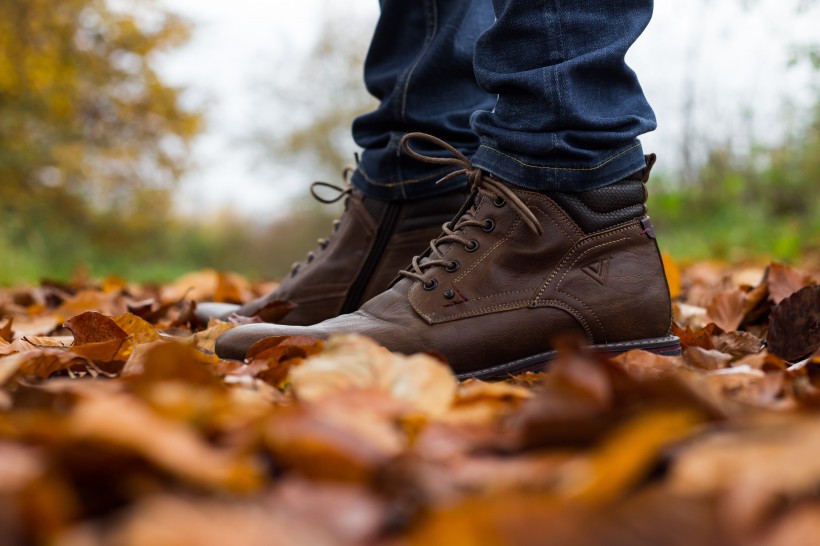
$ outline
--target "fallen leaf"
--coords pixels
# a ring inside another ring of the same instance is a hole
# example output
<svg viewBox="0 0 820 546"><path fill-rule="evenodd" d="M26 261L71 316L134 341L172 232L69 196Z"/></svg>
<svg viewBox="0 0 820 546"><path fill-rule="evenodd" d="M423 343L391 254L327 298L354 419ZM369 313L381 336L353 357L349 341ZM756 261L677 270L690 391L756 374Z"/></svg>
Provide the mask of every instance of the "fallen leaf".
<svg viewBox="0 0 820 546"><path fill-rule="evenodd" d="M732 289L717 294L707 308L708 318L724 331L732 331L737 329L743 320L746 295L742 290L736 289Z"/></svg>
<svg viewBox="0 0 820 546"><path fill-rule="evenodd" d="M716 325L712 323L703 328L697 330L693 330L687 326L684 330L673 322L672 329L672 333L680 339L681 344L684 349L688 347L699 347L707 350L711 350L715 348L711 337L716 334L718 329Z"/></svg>
<svg viewBox="0 0 820 546"><path fill-rule="evenodd" d="M374 389L386 392L397 399L407 403L417 411L433 416L441 415L449 409L454 399L457 382L451 370L436 359L425 355L406 356L394 354L367 338L356 336L339 336L331 338L326 344L323 353L310 358L303 364L291 370L290 379L294 393L301 400L316 401L331 393L349 389Z"/></svg>
<svg viewBox="0 0 820 546"><path fill-rule="evenodd" d="M772 311L770 315L768 336L767 340L770 351L788 361L795 362L808 358L820 347L820 285L813 285L802 289L780 302Z"/></svg>
<svg viewBox="0 0 820 546"><path fill-rule="evenodd" d="M65 322L64 326L71 331L74 336L74 346L96 343L107 342L113 340L122 340L128 337L128 334L112 319L100 313L92 311L89 311L73 317Z"/></svg>
<svg viewBox="0 0 820 546"><path fill-rule="evenodd" d="M651 467L658 459L662 451L689 435L706 418L695 410L658 410L640 415L617 427L601 446L588 455L580 456L575 460L568 462L556 478L557 492L561 497L595 503L606 503L614 501L648 474Z"/></svg>
<svg viewBox="0 0 820 546"><path fill-rule="evenodd" d="M724 368L733 359L732 355L721 352L717 350L709 350L695 346L685 348L684 355L685 360L692 365L705 370L718 370Z"/></svg>
<svg viewBox="0 0 820 546"><path fill-rule="evenodd" d="M140 344L155 341L160 337L158 332L144 319L131 313L127 313L113 317L113 321L127 334L133 344Z"/></svg>
<svg viewBox="0 0 820 546"><path fill-rule="evenodd" d="M126 311L124 302L114 294L106 294L100 291L88 289L79 292L74 296L67 299L54 313L55 318L60 322L82 314L88 311L93 311L107 315L117 315Z"/></svg>
<svg viewBox="0 0 820 546"><path fill-rule="evenodd" d="M735 356L743 356L760 353L763 349L763 343L761 339L751 333L738 331L724 333L716 336L712 339L717 350Z"/></svg>
<svg viewBox="0 0 820 546"><path fill-rule="evenodd" d="M238 277L220 272L218 272L216 278L216 286L213 298L214 302L233 303L242 303L244 298Z"/></svg>
<svg viewBox="0 0 820 546"><path fill-rule="evenodd" d="M47 335L51 333L60 325L61 321L56 315L48 314L49 315L36 316L28 315L24 317L17 317L15 321L15 335L19 337L37 336L42 335Z"/></svg>
<svg viewBox="0 0 820 546"><path fill-rule="evenodd" d="M770 298L773 303L778 304L796 292L805 287L815 284L810 275L779 263L772 263L769 269L768 279Z"/></svg>
<svg viewBox="0 0 820 546"><path fill-rule="evenodd" d="M14 320L14 317L8 317L1 322L0 323L0 341L4 341L11 342L13 339L13 333L12 328Z"/></svg>
<svg viewBox="0 0 820 546"><path fill-rule="evenodd" d="M169 380L179 380L194 384L217 386L222 386L222 381L216 376L213 366L219 360L215 357L210 358L190 345L176 341L159 340L154 342L138 345L134 349L122 372L122 377L132 377L136 380L146 383Z"/></svg>
<svg viewBox="0 0 820 546"><path fill-rule="evenodd" d="M272 416L266 429L265 440L278 463L312 479L366 483L387 462L399 454L405 447L405 439L394 421L406 407L382 391L344 391L336 393L326 393L322 399L312 403L279 411Z"/></svg>
<svg viewBox="0 0 820 546"><path fill-rule="evenodd" d="M87 362L85 358L63 350L35 348L0 359L0 376L4 376L6 380L0 381L1 385L15 375L24 376L33 376L45 380L55 373L71 369L84 370Z"/></svg>
<svg viewBox="0 0 820 546"><path fill-rule="evenodd" d="M120 339L112 339L108 341L86 343L81 345L74 346L69 349L70 352L96 362L109 362L118 360L118 356L121 352L123 346L127 345L127 339L124 338Z"/></svg>
<svg viewBox="0 0 820 546"><path fill-rule="evenodd" d="M682 290L681 285L681 271L679 266L669 253L663 251L662 256L663 265L671 298L676 300L680 295Z"/></svg>
<svg viewBox="0 0 820 546"><path fill-rule="evenodd" d="M619 355L611 359L615 362L632 377L639 380L646 379L654 379L666 375L679 369L685 364L681 357L671 357L658 355L645 351L634 350Z"/></svg>
<svg viewBox="0 0 820 546"><path fill-rule="evenodd" d="M212 489L231 491L251 491L258 488L262 479L259 468L248 458L225 450L219 450L206 444L189 428L181 423L163 419L152 412L135 398L125 394L79 400L67 424L69 437L79 440L117 447L138 454L184 481Z"/></svg>
<svg viewBox="0 0 820 546"><path fill-rule="evenodd" d="M216 341L219 336L235 327L235 325L227 322L212 320L207 329L192 335L189 339L193 345L203 351L214 353Z"/></svg>

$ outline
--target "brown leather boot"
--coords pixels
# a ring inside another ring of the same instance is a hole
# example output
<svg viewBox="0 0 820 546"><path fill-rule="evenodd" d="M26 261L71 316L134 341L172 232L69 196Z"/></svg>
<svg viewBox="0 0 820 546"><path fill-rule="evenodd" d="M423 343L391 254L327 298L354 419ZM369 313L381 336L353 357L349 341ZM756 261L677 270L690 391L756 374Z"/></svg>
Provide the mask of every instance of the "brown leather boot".
<svg viewBox="0 0 820 546"><path fill-rule="evenodd" d="M310 325L358 309L361 303L384 291L401 268L422 248L441 233L442 225L449 221L462 205L468 190L459 189L431 197L410 201L385 202L366 197L352 187L342 188L319 181L311 190L315 198L322 202L331 203L346 197L344 214L334 224L333 231L328 238L320 240L318 249L309 253L305 261L295 264L291 272L273 292L241 306L221 303L206 302L198 305L195 312L199 321L206 322L212 317L226 319L233 314L269 320L277 311L275 302L286 301L296 304L296 308L276 322L289 325ZM341 192L336 199L324 199L315 192L315 186L331 187Z"/></svg>
<svg viewBox="0 0 820 546"><path fill-rule="evenodd" d="M391 350L405 353L430 352L443 356L461 378L474 377L486 378L542 368L555 354L552 340L563 332L579 332L597 352L617 353L640 348L663 354L680 354L679 340L671 334L671 304L667 284L652 225L645 215L645 184L655 158L649 155L646 168L634 176L607 187L581 193L539 193L515 187L472 167L467 159L451 148L474 190L461 214L400 277L390 289L365 303L359 311L304 328L267 325L238 326L220 337L215 348L221 357L241 359L252 344L265 337L298 335L324 338L341 333L366 334Z"/></svg>

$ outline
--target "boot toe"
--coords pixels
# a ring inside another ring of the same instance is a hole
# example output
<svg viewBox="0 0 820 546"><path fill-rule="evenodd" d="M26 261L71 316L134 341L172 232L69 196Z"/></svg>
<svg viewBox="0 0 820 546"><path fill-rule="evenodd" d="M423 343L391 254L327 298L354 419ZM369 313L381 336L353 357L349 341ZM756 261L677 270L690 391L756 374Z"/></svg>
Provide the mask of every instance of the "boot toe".
<svg viewBox="0 0 820 546"><path fill-rule="evenodd" d="M222 359L239 360L244 360L247 352L253 344L262 339L278 336L293 336L302 334L303 327L292 327L269 324L251 324L236 327L226 332L217 338L215 349L216 355Z"/></svg>

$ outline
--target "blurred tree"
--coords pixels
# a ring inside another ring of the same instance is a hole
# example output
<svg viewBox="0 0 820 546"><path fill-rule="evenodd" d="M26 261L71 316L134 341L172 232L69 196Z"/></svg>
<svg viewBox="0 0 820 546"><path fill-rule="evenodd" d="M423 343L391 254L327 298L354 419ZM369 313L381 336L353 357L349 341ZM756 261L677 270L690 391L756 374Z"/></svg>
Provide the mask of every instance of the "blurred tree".
<svg viewBox="0 0 820 546"><path fill-rule="evenodd" d="M66 247L82 259L81 240L93 240L93 247L106 253L117 250L139 238L155 232L157 224L168 217L171 201L170 190L188 166L188 144L201 128L201 114L185 110L180 103L180 90L165 84L151 66L156 54L184 43L188 38L188 24L150 1L66 0L1 0L0 5L0 211L1 238L6 246L45 257L46 263L60 269L68 258Z"/></svg>
<svg viewBox="0 0 820 546"><path fill-rule="evenodd" d="M258 149L263 162L277 169L283 165L309 167L307 178L322 177L336 180L343 166L350 163L355 146L350 135L350 127L354 118L376 107L376 102L366 91L362 75L365 54L375 23L344 11L335 10L326 15L318 34L319 38L304 60L298 63L295 71L288 67L279 67L276 71L277 79L261 83L264 102L268 105L255 122L251 139Z"/></svg>

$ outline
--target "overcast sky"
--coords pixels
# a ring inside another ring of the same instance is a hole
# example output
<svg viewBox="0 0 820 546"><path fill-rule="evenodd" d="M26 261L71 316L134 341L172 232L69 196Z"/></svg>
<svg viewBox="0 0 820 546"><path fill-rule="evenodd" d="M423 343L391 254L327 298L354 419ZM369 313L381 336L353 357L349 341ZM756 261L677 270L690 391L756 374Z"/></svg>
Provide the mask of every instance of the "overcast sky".
<svg viewBox="0 0 820 546"><path fill-rule="evenodd" d="M171 83L188 87L187 100L196 105L206 105L208 131L195 143L194 154L198 167L185 178L180 200L181 210L192 213L228 207L257 218L279 215L290 197L306 193L315 173L284 171L274 178L270 169L255 168L255 153L240 141L259 111L281 105L262 104L253 84L274 75L275 66L297 61L309 51L318 34L323 15L341 8L365 21L364 28L372 27L378 14L377 0L301 0L289 3L236 0L229 2L204 2L200 0L162 0L166 5L196 23L192 42L162 59L161 71ZM804 69L787 69L791 43L815 40L820 19L817 8L798 17L783 6L792 4L789 0L760 0L755 10L744 11L739 0L688 0L681 2L659 1L650 27L630 52L629 63L636 70L659 119L660 130L643 138L646 150L661 153L660 165L672 170L679 167L679 150L687 81L694 82L696 132L705 138L722 139L745 134L744 110L754 111L753 130L761 140L776 140L785 125L779 121L785 98L805 106L811 99L811 73Z"/></svg>

